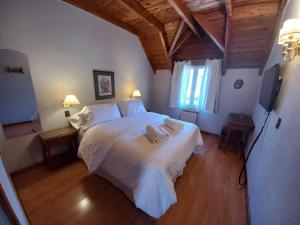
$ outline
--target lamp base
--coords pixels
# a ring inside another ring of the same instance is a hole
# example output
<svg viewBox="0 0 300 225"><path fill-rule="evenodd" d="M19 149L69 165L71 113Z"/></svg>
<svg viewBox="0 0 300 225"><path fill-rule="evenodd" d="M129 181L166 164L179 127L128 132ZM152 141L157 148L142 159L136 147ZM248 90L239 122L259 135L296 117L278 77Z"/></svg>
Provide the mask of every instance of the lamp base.
<svg viewBox="0 0 300 225"><path fill-rule="evenodd" d="M70 111L68 110L63 113L65 113L65 117L68 117L66 118L70 117Z"/></svg>

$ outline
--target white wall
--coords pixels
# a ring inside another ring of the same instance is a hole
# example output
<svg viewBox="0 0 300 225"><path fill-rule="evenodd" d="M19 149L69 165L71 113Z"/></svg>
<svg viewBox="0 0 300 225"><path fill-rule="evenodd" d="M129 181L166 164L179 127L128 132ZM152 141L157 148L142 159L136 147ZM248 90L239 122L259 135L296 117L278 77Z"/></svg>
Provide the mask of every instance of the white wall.
<svg viewBox="0 0 300 225"><path fill-rule="evenodd" d="M127 98L135 88L140 89L145 106L149 106L150 100L150 91L153 73L137 37L113 25L91 15L79 9L57 0L28 0L24 1L10 0L0 0L0 48L13 49L22 52L28 56L29 63L42 124L43 131L66 126L67 122L63 112L62 101L66 94L75 94L80 100L82 106L95 103L93 78L92 69L115 71L116 100ZM14 171L41 160L41 151L39 142L33 134L25 137L7 140L4 144L4 155L9 171ZM80 107L71 109L71 113L79 109Z"/></svg>
<svg viewBox="0 0 300 225"><path fill-rule="evenodd" d="M211 114L200 112L197 119L200 129L212 133L219 134L225 122L227 117L230 112L243 113L251 115L253 114L261 81L261 76L258 76L258 69L228 69L226 75L221 78L219 103L218 112ZM152 110L161 113L170 115L178 118L180 111L178 110L172 110L168 107L169 103L169 98L172 74L167 70L159 70L153 79L152 100ZM238 79L244 79L244 86L238 90L233 88L234 82Z"/></svg>
<svg viewBox="0 0 300 225"><path fill-rule="evenodd" d="M300 223L300 130L300 121L299 117L300 109L299 99L300 87L300 57L289 63L282 63L282 70L283 82L274 111L270 114L270 118L263 134L253 151L247 167L248 179L248 190L250 205L250 217L252 225L267 225L265 224L279 225L288 224L295 225ZM300 18L300 1L296 0L290 0L283 19ZM262 107L257 104L254 116L256 128L254 135L255 137L261 128L266 115ZM281 48L275 43L266 67L267 69L277 63L282 62L281 56L282 52ZM283 119L279 130L274 127L279 117Z"/></svg>

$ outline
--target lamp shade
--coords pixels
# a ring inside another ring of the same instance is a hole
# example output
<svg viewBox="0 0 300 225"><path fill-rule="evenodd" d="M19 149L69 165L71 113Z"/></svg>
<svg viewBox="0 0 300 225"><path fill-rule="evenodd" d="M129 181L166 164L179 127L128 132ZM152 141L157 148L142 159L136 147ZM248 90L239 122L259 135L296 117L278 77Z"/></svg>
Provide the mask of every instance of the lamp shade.
<svg viewBox="0 0 300 225"><path fill-rule="evenodd" d="M137 88L135 91L134 89L134 93L133 91L132 97L141 97L141 94L139 90Z"/></svg>
<svg viewBox="0 0 300 225"><path fill-rule="evenodd" d="M63 103L64 107L70 107L74 105L79 105L80 103L79 101L75 95L67 95L64 100Z"/></svg>
<svg viewBox="0 0 300 225"><path fill-rule="evenodd" d="M284 22L283 26L280 31L278 42L278 44L283 45L287 45L292 42L296 42L296 41L300 40L300 19L289 19Z"/></svg>

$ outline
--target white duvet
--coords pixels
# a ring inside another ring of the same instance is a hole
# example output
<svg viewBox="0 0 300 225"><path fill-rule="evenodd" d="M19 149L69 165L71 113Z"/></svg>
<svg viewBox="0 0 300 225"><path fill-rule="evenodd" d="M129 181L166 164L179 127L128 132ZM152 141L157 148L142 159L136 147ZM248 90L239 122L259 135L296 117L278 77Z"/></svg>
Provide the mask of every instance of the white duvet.
<svg viewBox="0 0 300 225"><path fill-rule="evenodd" d="M197 153L203 144L202 138L198 127L192 124L183 122L184 127L179 133L171 135L165 143L159 144L152 144L148 139L146 135L146 126L150 124L157 127L162 125L166 116L154 113L146 112L99 124L86 131L81 141L78 154L84 161L90 172L96 173L109 179L112 183L123 191L135 204L139 208L151 216L157 218L164 214L169 207L177 201L174 186L174 182L182 173L187 161L193 152Z"/></svg>

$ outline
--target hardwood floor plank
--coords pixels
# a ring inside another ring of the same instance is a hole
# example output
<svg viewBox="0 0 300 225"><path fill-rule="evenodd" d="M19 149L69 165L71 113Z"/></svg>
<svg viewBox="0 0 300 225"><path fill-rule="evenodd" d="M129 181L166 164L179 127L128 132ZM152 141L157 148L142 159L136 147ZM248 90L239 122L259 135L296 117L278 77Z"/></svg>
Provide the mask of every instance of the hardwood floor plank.
<svg viewBox="0 0 300 225"><path fill-rule="evenodd" d="M177 202L158 220L152 218L134 206L124 194L104 179L96 175L89 174L83 162L79 160L53 171L49 170L42 165L26 172L13 177L13 181L30 221L31 225L78 225L82 224L121 225L236 225L247 225L247 217L245 188L238 185L238 176L242 163L237 153L219 151L218 146L218 136L203 134L205 149L198 155L193 155L189 160L182 176L175 182L175 188L177 195Z"/></svg>

